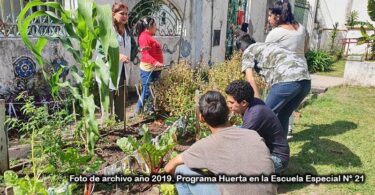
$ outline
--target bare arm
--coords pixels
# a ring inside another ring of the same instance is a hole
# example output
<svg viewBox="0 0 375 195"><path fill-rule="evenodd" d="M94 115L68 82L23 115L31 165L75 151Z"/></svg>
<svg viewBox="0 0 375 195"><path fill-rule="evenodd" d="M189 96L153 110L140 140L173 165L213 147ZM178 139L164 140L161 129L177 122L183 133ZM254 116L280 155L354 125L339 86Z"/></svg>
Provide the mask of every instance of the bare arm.
<svg viewBox="0 0 375 195"><path fill-rule="evenodd" d="M260 94L256 83L255 78L253 74L253 69L251 68L247 68L245 71L246 80L249 82L252 87L254 91L254 95L256 98L260 98Z"/></svg>
<svg viewBox="0 0 375 195"><path fill-rule="evenodd" d="M168 162L164 169L166 173L173 174L174 174L175 170L177 166L183 164L182 158L180 153L179 155L178 155L174 158Z"/></svg>
<svg viewBox="0 0 375 195"><path fill-rule="evenodd" d="M305 35L306 34L305 38L304 49L305 54L309 49L309 35L306 31Z"/></svg>

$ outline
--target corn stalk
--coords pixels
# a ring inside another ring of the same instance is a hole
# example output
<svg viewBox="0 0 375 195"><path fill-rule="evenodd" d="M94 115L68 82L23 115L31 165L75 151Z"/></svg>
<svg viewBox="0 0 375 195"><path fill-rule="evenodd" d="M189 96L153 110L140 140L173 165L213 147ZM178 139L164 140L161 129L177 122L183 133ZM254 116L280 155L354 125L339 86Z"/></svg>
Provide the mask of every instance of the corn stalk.
<svg viewBox="0 0 375 195"><path fill-rule="evenodd" d="M18 17L18 28L22 39L27 48L31 50L36 60L51 88L52 96L57 100L60 88L64 87L68 88L72 95L82 108L82 113L81 124L77 125L79 133L84 136L86 151L93 153L95 144L99 137L99 131L98 124L95 118L95 112L96 106L94 102L94 95L90 88L95 77L99 87L101 106L104 112L108 112L109 104L109 82L117 83L117 78L119 58L119 54L118 45L112 25L111 9L109 5L98 6L91 0L78 0L78 10L64 10L61 4L56 2L43 2L39 0L31 1L23 8ZM69 65L71 75L74 81L62 81L58 78L62 71L60 70L49 76L44 67L45 62L42 56L42 51L49 40L58 40L64 45L65 49L71 53L75 60L75 64ZM36 43L32 43L28 35L28 29L31 22L35 19L46 15L56 23L62 24L67 34L67 37L39 37ZM46 10L56 10L56 12L46 11L41 10L28 14L33 7L42 7L51 8ZM93 55L95 50L100 50L97 53L95 60ZM109 64L109 73L105 64Z"/></svg>

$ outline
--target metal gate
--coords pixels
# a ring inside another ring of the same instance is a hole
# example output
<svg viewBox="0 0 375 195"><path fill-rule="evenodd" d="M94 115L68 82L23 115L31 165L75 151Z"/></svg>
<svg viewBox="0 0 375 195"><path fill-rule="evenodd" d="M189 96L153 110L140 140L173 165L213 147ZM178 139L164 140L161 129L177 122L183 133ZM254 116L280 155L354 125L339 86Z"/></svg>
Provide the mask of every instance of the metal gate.
<svg viewBox="0 0 375 195"><path fill-rule="evenodd" d="M310 7L309 3L305 0L296 0L295 4L294 11L295 20L304 26L307 26L308 16L308 12L309 14Z"/></svg>
<svg viewBox="0 0 375 195"><path fill-rule="evenodd" d="M7 37L20 37L18 30L17 23L17 17L18 15L24 7L30 0L0 0L0 38ZM65 36L65 31L61 24L57 24L48 17L43 16L34 19L31 23L28 29L28 35L33 36L50 36L54 35L61 36ZM52 8L48 7L41 6L37 6L29 10L29 14L41 10L55 12L58 16L58 12ZM68 2L61 0L45 0L52 2L58 2L64 6L63 2ZM68 1L72 4L72 0Z"/></svg>
<svg viewBox="0 0 375 195"><path fill-rule="evenodd" d="M182 27L182 20L181 16L175 6L171 2L162 0L142 0L132 9L129 15L129 25L134 26L138 20L144 17L148 16L154 18L156 21L158 32L157 30L156 36L177 36L181 35Z"/></svg>

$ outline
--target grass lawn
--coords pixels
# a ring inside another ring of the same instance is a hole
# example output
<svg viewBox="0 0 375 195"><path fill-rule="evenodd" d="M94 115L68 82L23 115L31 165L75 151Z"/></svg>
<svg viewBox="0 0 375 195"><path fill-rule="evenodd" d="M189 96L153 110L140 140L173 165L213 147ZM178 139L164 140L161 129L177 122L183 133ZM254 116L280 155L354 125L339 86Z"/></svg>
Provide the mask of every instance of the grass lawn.
<svg viewBox="0 0 375 195"><path fill-rule="evenodd" d="M365 174L365 184L348 183L338 184L281 184L280 193L297 194L375 194L375 122L374 118L375 114L375 88L347 87L339 87L330 89L324 94L311 102L301 110L301 117L295 120L294 132L294 136L290 141L291 157L288 169L284 175L300 174L299 175L308 173L316 175L347 174L350 173Z"/></svg>
<svg viewBox="0 0 375 195"><path fill-rule="evenodd" d="M318 72L314 74L316 74L325 76L342 77L344 76L344 73L346 61L344 60L340 60L336 62L332 65L332 70L327 72Z"/></svg>

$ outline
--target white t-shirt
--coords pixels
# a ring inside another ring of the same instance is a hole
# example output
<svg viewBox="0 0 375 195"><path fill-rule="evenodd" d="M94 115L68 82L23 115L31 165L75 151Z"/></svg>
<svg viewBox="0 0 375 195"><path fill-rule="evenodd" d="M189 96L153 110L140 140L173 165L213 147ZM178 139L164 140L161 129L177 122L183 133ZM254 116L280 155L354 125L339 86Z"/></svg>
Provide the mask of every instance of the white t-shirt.
<svg viewBox="0 0 375 195"><path fill-rule="evenodd" d="M273 42L278 43L290 50L294 52L301 57L306 58L304 57L305 41L306 33L305 28L300 23L299 26L297 30L290 30L279 27L277 27L270 31L266 38L265 42Z"/></svg>

